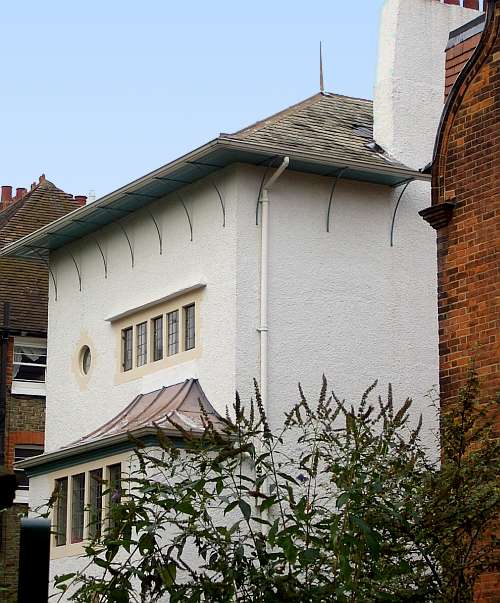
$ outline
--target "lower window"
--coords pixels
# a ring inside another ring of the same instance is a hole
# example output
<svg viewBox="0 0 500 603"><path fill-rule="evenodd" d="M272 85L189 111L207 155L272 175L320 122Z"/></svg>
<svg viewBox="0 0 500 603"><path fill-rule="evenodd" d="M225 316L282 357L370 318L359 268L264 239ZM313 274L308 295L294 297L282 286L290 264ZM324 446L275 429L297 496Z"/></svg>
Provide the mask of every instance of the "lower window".
<svg viewBox="0 0 500 603"><path fill-rule="evenodd" d="M95 468L88 471L62 477L55 481L55 489L56 501L54 511L54 540L57 547L81 542L88 538L97 538L101 536L106 521L111 528L116 522L111 508L121 502L121 463Z"/></svg>

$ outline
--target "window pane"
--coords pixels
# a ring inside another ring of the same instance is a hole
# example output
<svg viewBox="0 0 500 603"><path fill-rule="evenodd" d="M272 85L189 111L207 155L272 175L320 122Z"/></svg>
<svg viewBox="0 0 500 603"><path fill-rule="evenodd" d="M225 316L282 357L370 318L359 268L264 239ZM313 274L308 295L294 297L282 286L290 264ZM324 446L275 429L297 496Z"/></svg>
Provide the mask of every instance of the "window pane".
<svg viewBox="0 0 500 603"><path fill-rule="evenodd" d="M66 545L67 529L67 510L68 488L68 478L63 478L56 480L55 487L57 497L56 504L55 517L56 523L55 528L56 534L55 538L56 542L56 546Z"/></svg>
<svg viewBox="0 0 500 603"><path fill-rule="evenodd" d="M154 362L163 358L163 317L161 316L156 318L152 320L153 334L153 356Z"/></svg>
<svg viewBox="0 0 500 603"><path fill-rule="evenodd" d="M137 360L136 365L139 366L146 364L147 360L147 323L145 322L140 324L136 326L137 348Z"/></svg>
<svg viewBox="0 0 500 603"><path fill-rule="evenodd" d="M14 347L13 366L13 379L19 381L26 381L45 382L45 373L47 361L46 345L24 345L20 343L16 343Z"/></svg>
<svg viewBox="0 0 500 603"><path fill-rule="evenodd" d="M83 541L84 521L85 489L85 474L82 473L71 477L72 488L71 509L71 542L73 543Z"/></svg>
<svg viewBox="0 0 500 603"><path fill-rule="evenodd" d="M122 494L121 489L121 464L119 463L108 467L108 474L109 478L108 487L109 522L109 526L111 529L116 525L116 521L113 515L114 515L113 508L120 503Z"/></svg>
<svg viewBox="0 0 500 603"><path fill-rule="evenodd" d="M122 330L122 356L123 370L125 371L132 369L133 347L133 334L132 329L130 326L129 328Z"/></svg>
<svg viewBox="0 0 500 603"><path fill-rule="evenodd" d="M89 536L93 538L101 536L102 518L102 504L103 480L102 469L95 469L90 472L90 506L89 529Z"/></svg>
<svg viewBox="0 0 500 603"><path fill-rule="evenodd" d="M15 447L14 452L14 462L21 461L43 453L43 446L31 445L21 445ZM21 490L29 490L29 481L24 470L20 469L16 469L15 472L17 479L18 484L17 488Z"/></svg>
<svg viewBox="0 0 500 603"><path fill-rule="evenodd" d="M167 352L169 356L173 355L178 353L179 339L179 322L178 318L179 312L176 310L167 314L168 342L168 347Z"/></svg>
<svg viewBox="0 0 500 603"><path fill-rule="evenodd" d="M184 308L185 339L185 350L189 350L195 348L195 305L193 304Z"/></svg>

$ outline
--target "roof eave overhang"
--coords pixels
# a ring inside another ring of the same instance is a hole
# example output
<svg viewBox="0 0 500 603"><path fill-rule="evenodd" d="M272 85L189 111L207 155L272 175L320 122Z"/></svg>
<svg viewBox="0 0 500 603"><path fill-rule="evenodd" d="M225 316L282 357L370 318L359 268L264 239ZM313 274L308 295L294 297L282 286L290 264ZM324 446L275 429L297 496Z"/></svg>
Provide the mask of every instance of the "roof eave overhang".
<svg viewBox="0 0 500 603"><path fill-rule="evenodd" d="M255 165L268 165L273 158L287 155L290 159L290 169L327 176L336 176L342 171L342 178L381 184L382 177L389 186L396 186L410 180L430 181L430 175L398 165L372 163L361 160L356 160L330 154L328 156L304 152L273 145L269 146L241 141L222 136L113 192L90 204L76 210L47 225L25 237L0 249L0 256L47 257L50 251L75 241L119 218L116 214L108 222L93 228L91 217L96 212L123 203L135 195L139 197L144 196L140 191L155 182L171 180L175 182L174 175L183 168L190 165L202 165L210 170L215 171L236 163L249 163ZM90 229L72 237L62 234L63 228L71 226L76 222L90 225ZM232 159L227 159L225 164L221 165L205 163L202 160L219 151L228 153ZM63 242L52 247L36 246L37 242L43 242L44 237L52 237ZM173 192L170 190L158 195L158 197L143 200L138 209ZM199 176L192 182L199 180L213 172L200 171ZM186 182L178 188L193 183Z"/></svg>
<svg viewBox="0 0 500 603"><path fill-rule="evenodd" d="M80 464L87 457L93 453L102 452L102 456L94 454L94 458L107 456L115 450L117 452L136 449L137 441L142 442L146 445L153 445L157 435L157 428L151 427L144 427L128 432L123 432L74 445L30 458L15 464L15 468L24 470L29 477L51 472L63 466L70 466ZM163 436L178 440L180 445L181 437L179 433L173 429L162 429ZM199 435L193 432L193 437ZM127 447L120 446L125 444Z"/></svg>

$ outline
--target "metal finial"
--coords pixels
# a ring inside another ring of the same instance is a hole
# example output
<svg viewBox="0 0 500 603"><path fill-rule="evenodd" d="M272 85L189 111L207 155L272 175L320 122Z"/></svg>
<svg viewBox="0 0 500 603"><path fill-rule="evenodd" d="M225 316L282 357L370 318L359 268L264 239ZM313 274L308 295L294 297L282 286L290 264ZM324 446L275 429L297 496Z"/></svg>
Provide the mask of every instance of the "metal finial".
<svg viewBox="0 0 500 603"><path fill-rule="evenodd" d="M322 43L320 40L320 92L324 92L324 86L323 67L322 48Z"/></svg>

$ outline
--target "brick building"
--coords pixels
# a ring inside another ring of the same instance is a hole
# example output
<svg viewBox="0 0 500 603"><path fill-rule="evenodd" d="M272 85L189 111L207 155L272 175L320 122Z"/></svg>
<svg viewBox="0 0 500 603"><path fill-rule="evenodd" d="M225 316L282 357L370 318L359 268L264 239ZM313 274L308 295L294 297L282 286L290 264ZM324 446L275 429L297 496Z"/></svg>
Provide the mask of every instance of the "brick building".
<svg viewBox="0 0 500 603"><path fill-rule="evenodd" d="M25 260L17 258L0 258L0 334L1 338L0 407L0 473L13 472L13 462L43 452L45 420L45 377L47 320L48 268L42 260ZM17 188L14 197L10 186L2 186L0 213L0 247L12 242L61 217L85 203L85 197L73 197L60 190L42 176L37 184L33 184L29 193L25 188ZM16 601L19 530L19 517L27 508L28 482L22 474L17 474L18 484L14 507L0 514L0 585L8 588L7 594L0 600Z"/></svg>
<svg viewBox="0 0 500 603"><path fill-rule="evenodd" d="M498 403L492 402L500 389L499 351L500 315L499 295L500 281L500 0L490 0L486 14L451 33L447 51L446 104L437 137L432 172L432 207L419 212L438 232L438 267L440 366L440 386L442 411L452 411L459 389L464 385L470 363L474 362L480 379L484 400L494 417L496 437L500 435L500 415ZM500 601L500 574L483 575L475 598L482 603Z"/></svg>

